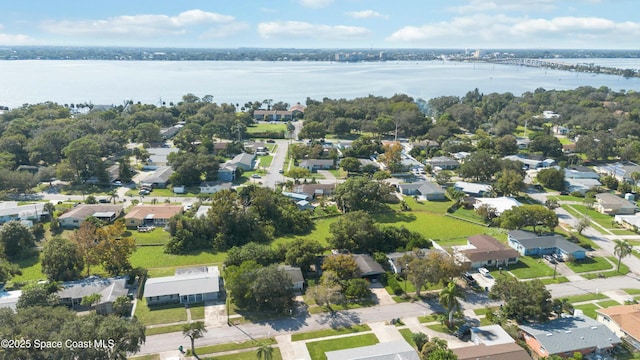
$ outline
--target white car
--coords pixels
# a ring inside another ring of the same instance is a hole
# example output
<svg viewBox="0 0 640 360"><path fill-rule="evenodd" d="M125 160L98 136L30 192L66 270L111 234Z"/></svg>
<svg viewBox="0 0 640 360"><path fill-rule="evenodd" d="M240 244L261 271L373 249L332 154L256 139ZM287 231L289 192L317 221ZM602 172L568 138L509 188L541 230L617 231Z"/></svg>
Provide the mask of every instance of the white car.
<svg viewBox="0 0 640 360"><path fill-rule="evenodd" d="M486 277L490 277L490 275L489 271L485 268L479 268L478 271L480 274Z"/></svg>

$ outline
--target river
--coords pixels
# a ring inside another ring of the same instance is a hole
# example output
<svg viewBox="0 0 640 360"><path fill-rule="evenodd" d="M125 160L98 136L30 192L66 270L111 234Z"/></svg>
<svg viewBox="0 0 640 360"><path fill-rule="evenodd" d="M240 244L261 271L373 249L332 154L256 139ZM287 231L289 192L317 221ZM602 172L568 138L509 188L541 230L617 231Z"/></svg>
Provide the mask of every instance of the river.
<svg viewBox="0 0 640 360"><path fill-rule="evenodd" d="M495 64L433 61L423 62L372 62L350 63L312 62L227 62L201 61L177 62L143 61L73 61L25 60L25 61L0 61L0 105L12 107L48 101L60 103L122 104L126 99L153 104L178 102L184 94L192 93L198 96L213 95L215 103L242 103L271 99L290 103L305 102L307 97L317 100L327 97L348 99L370 95L389 96L400 93L427 100L434 97L450 95L461 96L477 87L484 94L510 92L517 96L538 88L564 90L584 86L606 86L614 90L640 90L640 78L625 79L619 76L583 73ZM640 68L640 59L613 59L619 67ZM574 62L601 63L596 59L575 59ZM604 63L612 63L612 59L602 59Z"/></svg>

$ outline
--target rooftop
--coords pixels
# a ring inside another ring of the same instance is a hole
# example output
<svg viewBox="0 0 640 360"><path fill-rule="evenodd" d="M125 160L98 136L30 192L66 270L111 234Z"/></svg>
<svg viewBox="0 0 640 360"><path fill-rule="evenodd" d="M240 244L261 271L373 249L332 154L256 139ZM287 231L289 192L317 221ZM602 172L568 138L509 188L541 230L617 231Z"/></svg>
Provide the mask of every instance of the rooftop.
<svg viewBox="0 0 640 360"><path fill-rule="evenodd" d="M514 343L508 343L504 344L489 346L483 344L452 349L453 353L457 355L459 360L476 360L480 359L497 360L530 360L532 359L522 347Z"/></svg>
<svg viewBox="0 0 640 360"><path fill-rule="evenodd" d="M640 340L640 304L634 304L632 305L626 305L614 306L602 309L597 309L596 312L605 315L615 322L623 331L635 339Z"/></svg>
<svg viewBox="0 0 640 360"><path fill-rule="evenodd" d="M102 213L120 213L123 209L123 205L97 204L81 204L67 212L63 214L59 217L60 219L69 218L77 218L84 219L91 216Z"/></svg>
<svg viewBox="0 0 640 360"><path fill-rule="evenodd" d="M128 214L125 215L125 219L129 219L131 218L138 219L142 219L147 218L150 214L155 218L164 219L168 219L182 212L182 206L180 205L160 204L162 205L138 205L132 208L131 209Z"/></svg>
<svg viewBox="0 0 640 360"><path fill-rule="evenodd" d="M325 353L327 360L411 360L419 360L420 358L418 354L413 347L403 340L381 343L374 345L342 350L330 351Z"/></svg>
<svg viewBox="0 0 640 360"><path fill-rule="evenodd" d="M520 230L513 230L508 232L509 237L516 240L526 248L551 248L555 247L564 250L565 252L572 253L576 251L584 251L585 249L567 240L562 236L558 234L546 235L539 235L532 232Z"/></svg>
<svg viewBox="0 0 640 360"><path fill-rule="evenodd" d="M188 268L176 269L175 275L171 276L155 278L150 278L145 282L144 297L161 296L174 294L178 294L181 296L215 292L219 292L219 270L217 266L201 266Z"/></svg>

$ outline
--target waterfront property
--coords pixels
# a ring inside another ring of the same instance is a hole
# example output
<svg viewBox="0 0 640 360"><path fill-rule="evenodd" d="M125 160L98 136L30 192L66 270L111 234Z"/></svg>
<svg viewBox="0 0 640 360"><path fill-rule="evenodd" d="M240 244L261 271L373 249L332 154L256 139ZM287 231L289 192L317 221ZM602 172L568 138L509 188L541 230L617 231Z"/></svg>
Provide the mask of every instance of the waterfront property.
<svg viewBox="0 0 640 360"><path fill-rule="evenodd" d="M144 296L149 306L160 304L173 303L189 304L218 299L221 286L220 285L221 280L219 270L217 266L197 266L199 267L180 268L176 269L174 276L161 277L157 278L150 278L146 281L144 289Z"/></svg>

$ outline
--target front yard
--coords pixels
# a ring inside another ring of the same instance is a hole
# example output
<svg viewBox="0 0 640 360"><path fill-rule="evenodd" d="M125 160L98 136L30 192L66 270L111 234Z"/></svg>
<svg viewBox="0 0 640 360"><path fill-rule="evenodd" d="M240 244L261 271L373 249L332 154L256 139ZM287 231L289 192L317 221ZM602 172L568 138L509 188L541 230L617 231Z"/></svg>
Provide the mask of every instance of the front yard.
<svg viewBox="0 0 640 360"><path fill-rule="evenodd" d="M311 342L306 343L306 345L312 360L327 360L325 353L330 351L347 349L372 345L376 345L379 341L375 334L365 334L334 339Z"/></svg>

